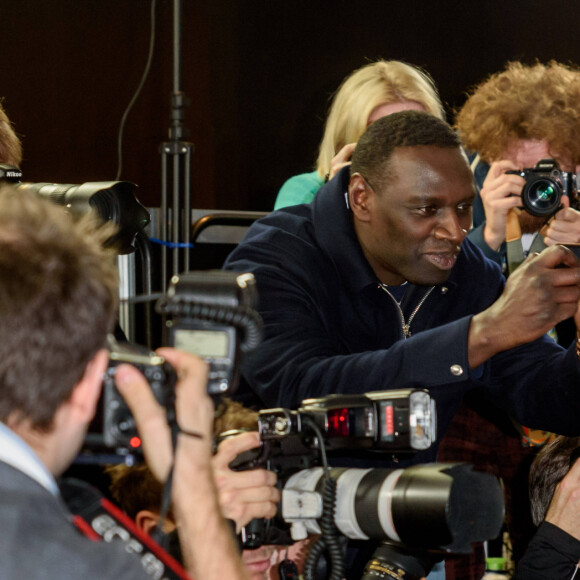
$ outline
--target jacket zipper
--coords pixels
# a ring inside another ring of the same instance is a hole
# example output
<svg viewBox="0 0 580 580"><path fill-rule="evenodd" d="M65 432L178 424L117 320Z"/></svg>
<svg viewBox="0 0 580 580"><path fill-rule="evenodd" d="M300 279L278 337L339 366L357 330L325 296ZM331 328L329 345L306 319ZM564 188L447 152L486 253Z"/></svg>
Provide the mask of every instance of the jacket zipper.
<svg viewBox="0 0 580 580"><path fill-rule="evenodd" d="M400 306L400 305L388 289L383 283L379 283L379 288L388 294L396 306L398 311L404 340L412 336L410 327L414 318L432 291L434 290L435 286L430 287L418 304L411 313L407 322L405 322L404 314Z"/></svg>

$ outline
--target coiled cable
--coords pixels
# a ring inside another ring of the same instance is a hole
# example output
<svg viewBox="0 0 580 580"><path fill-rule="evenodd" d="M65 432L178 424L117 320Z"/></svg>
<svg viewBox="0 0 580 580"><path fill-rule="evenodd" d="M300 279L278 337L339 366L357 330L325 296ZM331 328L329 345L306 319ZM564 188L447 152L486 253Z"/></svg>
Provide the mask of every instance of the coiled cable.
<svg viewBox="0 0 580 580"><path fill-rule="evenodd" d="M331 477L323 438L319 428L310 418L304 416L303 420L316 434L318 439L324 471L323 510L319 523L322 535L309 545L305 561L304 580L315 580L315 575L320 558L326 552L329 560L331 573L330 580L343 580L345 573L344 557L339 534L334 521L336 502L336 494L337 482Z"/></svg>
<svg viewBox="0 0 580 580"><path fill-rule="evenodd" d="M254 309L244 306L233 307L195 302L181 297L168 298L164 296L156 302L156 312L160 314L224 324L238 328L243 332L240 345L242 352L249 352L256 348L261 342L263 325L261 317Z"/></svg>

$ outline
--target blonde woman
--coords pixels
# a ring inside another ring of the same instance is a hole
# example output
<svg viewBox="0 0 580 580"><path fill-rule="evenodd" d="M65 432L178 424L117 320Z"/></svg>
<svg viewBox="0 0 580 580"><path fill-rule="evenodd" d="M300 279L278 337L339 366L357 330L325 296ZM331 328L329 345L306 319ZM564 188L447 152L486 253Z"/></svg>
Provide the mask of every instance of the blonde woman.
<svg viewBox="0 0 580 580"><path fill-rule="evenodd" d="M326 123L315 171L294 176L285 182L278 194L274 209L310 202L324 182L334 177L338 171L348 164L357 142L368 125L379 118L403 110L421 110L429 112L439 118L445 120L445 114L433 81L426 73L415 67L404 62L379 60L358 69L345 78L334 96Z"/></svg>

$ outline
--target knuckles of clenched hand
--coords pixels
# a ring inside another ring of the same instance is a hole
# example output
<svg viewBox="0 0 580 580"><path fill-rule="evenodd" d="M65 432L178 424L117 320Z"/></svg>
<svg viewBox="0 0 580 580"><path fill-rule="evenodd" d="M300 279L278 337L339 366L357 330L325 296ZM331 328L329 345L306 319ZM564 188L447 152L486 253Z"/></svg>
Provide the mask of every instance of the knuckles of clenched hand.
<svg viewBox="0 0 580 580"><path fill-rule="evenodd" d="M254 469L246 471L234 472L227 468L225 469L218 469L214 471L214 478L218 489L221 490L230 487L263 487L267 486L271 487L276 484L276 473L263 469Z"/></svg>
<svg viewBox="0 0 580 580"><path fill-rule="evenodd" d="M255 489L260 495L247 495L247 490L230 488L220 492L220 506L225 517L234 521L240 526L246 525L251 519L258 518L271 518L275 516L277 512L277 504L280 500L280 495L278 490L270 486Z"/></svg>
<svg viewBox="0 0 580 580"><path fill-rule="evenodd" d="M541 254L531 256L508 278L504 292L497 304L501 310L521 319L528 325L538 328L551 325L574 315L580 295L580 262L567 248L554 246L546 250Z"/></svg>
<svg viewBox="0 0 580 580"><path fill-rule="evenodd" d="M236 522L237 529L245 525L254 518L272 518L276 513L281 492L275 487L278 478L274 472L261 468L236 471L229 466L240 453L244 453L259 446L259 436L257 432L245 432L223 440L219 445L217 451L212 460L214 479L218 492L221 509L225 517Z"/></svg>

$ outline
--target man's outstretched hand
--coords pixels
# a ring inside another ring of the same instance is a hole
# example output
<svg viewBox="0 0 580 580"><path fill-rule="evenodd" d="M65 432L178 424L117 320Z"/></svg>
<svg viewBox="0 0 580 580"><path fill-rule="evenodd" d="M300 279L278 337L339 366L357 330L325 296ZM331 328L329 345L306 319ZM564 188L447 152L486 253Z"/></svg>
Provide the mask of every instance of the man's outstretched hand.
<svg viewBox="0 0 580 580"><path fill-rule="evenodd" d="M577 325L580 319L577 314L580 297L580 260L567 247L557 245L546 249L542 253L528 257L508 279L502 295L489 308L473 317L470 327L468 342L468 355L471 368L475 368L497 353L528 343L542 336L561 321L577 315Z"/></svg>

